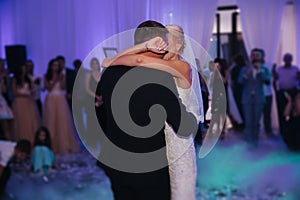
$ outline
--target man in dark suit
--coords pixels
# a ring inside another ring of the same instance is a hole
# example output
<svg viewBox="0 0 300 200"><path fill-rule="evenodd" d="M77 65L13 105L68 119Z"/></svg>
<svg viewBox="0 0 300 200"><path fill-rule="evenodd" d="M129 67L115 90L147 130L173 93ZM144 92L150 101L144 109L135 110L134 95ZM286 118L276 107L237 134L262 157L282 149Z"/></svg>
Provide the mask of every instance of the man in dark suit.
<svg viewBox="0 0 300 200"><path fill-rule="evenodd" d="M149 200L157 199L166 200L170 199L170 183L168 169L168 164L166 155L164 127L165 121L171 125L176 133L182 137L186 137L196 132L197 128L196 120L192 114L187 112L185 107L181 102L172 76L166 72L142 67L131 68L126 66L115 66L108 68L104 71L99 84L97 90L103 96L103 103L96 111L103 133L101 133L101 151L98 164L102 167L111 181L111 185L115 200ZM164 26L157 22L153 21L146 21L139 25L135 32L135 44L142 43L157 36L165 38L167 31ZM162 55L147 51L143 55L154 57L162 57Z"/></svg>
<svg viewBox="0 0 300 200"><path fill-rule="evenodd" d="M79 68L73 69L71 69L65 66L65 57L61 55L60 55L55 58L58 60L61 70L65 73L66 79L66 96L69 107L72 112L72 99L73 89L77 73ZM74 67L76 67L75 65Z"/></svg>

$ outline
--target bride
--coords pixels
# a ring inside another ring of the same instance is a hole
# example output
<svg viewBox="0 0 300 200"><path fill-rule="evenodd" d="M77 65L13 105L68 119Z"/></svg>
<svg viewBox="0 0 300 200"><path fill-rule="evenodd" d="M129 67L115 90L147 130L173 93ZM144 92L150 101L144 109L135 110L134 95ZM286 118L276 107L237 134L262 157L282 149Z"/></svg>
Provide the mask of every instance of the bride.
<svg viewBox="0 0 300 200"><path fill-rule="evenodd" d="M193 113L199 122L203 116L201 116L201 108L202 96L198 95L197 94L196 90L200 91L200 87L199 80L196 68L191 67L188 62L182 60L184 56L182 55L185 47L185 39L183 29L176 25L168 25L166 27L168 31L168 39L169 45L167 45L162 38L158 37L129 48L121 52L114 58L108 58L103 61L102 66L107 67L112 67L116 65L136 66L140 66L152 68L165 71L173 75L178 90L179 96L189 112ZM195 188L197 172L196 163L196 154L192 135L188 138L181 138L175 133L171 126L166 123L165 129L165 133L167 153L167 157L169 165L169 169L171 190L171 199L174 200L191 200L195 199ZM140 55L138 53L147 51L151 51L155 53L165 53L168 46L168 53L166 53L163 59L156 58Z"/></svg>

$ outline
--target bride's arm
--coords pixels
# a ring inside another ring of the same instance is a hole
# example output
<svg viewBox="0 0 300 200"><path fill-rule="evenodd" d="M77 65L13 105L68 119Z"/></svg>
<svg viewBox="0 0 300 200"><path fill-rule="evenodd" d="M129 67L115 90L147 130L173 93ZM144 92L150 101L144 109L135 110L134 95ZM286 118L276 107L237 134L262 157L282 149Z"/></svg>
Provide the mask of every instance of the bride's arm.
<svg viewBox="0 0 300 200"><path fill-rule="evenodd" d="M179 78L183 78L189 81L190 81L190 68L189 64L183 61L179 60L172 60L170 61L152 57L141 55L127 55L120 57L115 60L111 63L112 67L114 65L124 65L133 67L138 66L140 66L159 70L167 72L173 75L174 77Z"/></svg>
<svg viewBox="0 0 300 200"><path fill-rule="evenodd" d="M110 57L104 59L101 65L101 66L106 68L106 67L110 66L113 61L120 57L125 55L129 55L136 54L148 51L151 51L155 53L162 54L166 52L167 46L166 42L160 37L156 37L147 41L130 47L118 53L114 58L110 58Z"/></svg>

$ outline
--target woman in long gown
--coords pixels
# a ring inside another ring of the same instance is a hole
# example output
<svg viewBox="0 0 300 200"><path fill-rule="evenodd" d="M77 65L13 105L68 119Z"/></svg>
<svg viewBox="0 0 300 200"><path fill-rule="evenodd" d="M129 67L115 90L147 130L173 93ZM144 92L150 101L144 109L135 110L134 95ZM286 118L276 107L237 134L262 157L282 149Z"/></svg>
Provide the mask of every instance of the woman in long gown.
<svg viewBox="0 0 300 200"><path fill-rule="evenodd" d="M178 92L183 104L185 105L188 111L194 114L199 122L201 117L200 114L199 102L195 104L192 100L196 100L192 96L193 91L191 86L192 82L190 65L186 62L181 60L180 53L182 53L184 48L184 34L182 28L176 25L165 26L169 32L168 36L169 46L169 53L166 54L163 59L154 58L141 55L129 55L127 54L137 53L149 50L158 53L162 53L167 46L161 38L156 38L130 48L121 53L116 58L107 60L101 65L108 66L118 65L135 66L140 66L152 68L165 71L171 73L174 77ZM166 123L165 129L165 133L167 153L167 157L169 165L170 182L171 190L171 200L181 200L186 199L191 200L195 199L195 191L197 171L196 166L196 159L194 143L192 135L188 138L182 138L177 135L169 124Z"/></svg>
<svg viewBox="0 0 300 200"><path fill-rule="evenodd" d="M8 104L3 94L7 92L7 78L8 74L6 70L4 68L4 64L2 64L0 63L0 123L4 136L5 139L8 140L12 140L12 136L10 130L10 122L13 118L13 114L11 109ZM0 62L5 62L1 60L0 58Z"/></svg>
<svg viewBox="0 0 300 200"><path fill-rule="evenodd" d="M66 100L64 88L65 88L65 78L64 74L60 71L58 60L53 59L49 62L47 72L44 79L45 81L45 86L49 93L46 96L44 106L44 124L49 130L51 137L53 152L56 153L72 153L80 151L79 143L75 135L75 128L72 120L71 113Z"/></svg>
<svg viewBox="0 0 300 200"><path fill-rule="evenodd" d="M94 57L93 57L90 62L90 71L86 73L85 78L85 90L88 96L87 97L86 104L93 103L94 105L96 99L98 103L102 102L102 96L96 95L96 89L101 77L100 64L98 59ZM95 112L95 108L92 106L87 106L86 114L87 118L86 125L87 123L87 131L86 135L82 138L89 147L93 147L94 148L98 145L96 140L94 139L96 138L95 127L98 126L98 123L96 124L92 122L97 122L97 119L93 119L94 116L96 118Z"/></svg>
<svg viewBox="0 0 300 200"><path fill-rule="evenodd" d="M29 140L33 145L35 131L37 130L40 125L40 119L37 107L32 95L33 91L33 85L31 81L26 72L26 66L22 66L17 68L12 82L12 88L14 99L12 105L14 117L14 133L16 137L15 140L25 139Z"/></svg>

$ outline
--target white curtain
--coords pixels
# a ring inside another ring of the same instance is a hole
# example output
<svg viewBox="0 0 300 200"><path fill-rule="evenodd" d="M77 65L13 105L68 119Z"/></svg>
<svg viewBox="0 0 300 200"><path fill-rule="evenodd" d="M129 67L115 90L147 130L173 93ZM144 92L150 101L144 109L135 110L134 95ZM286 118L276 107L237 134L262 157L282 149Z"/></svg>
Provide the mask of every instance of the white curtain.
<svg viewBox="0 0 300 200"><path fill-rule="evenodd" d="M241 24L243 32L243 36L247 52L249 52L255 47L264 49L266 53L266 61L270 62L274 62L276 58L276 53L279 42L280 29L282 16L285 3L285 0L254 0L248 1L242 0L238 0L237 2L240 12Z"/></svg>
<svg viewBox="0 0 300 200"><path fill-rule="evenodd" d="M284 8L281 25L281 28L278 49L276 56L276 63L279 65L283 64L283 55L286 53L290 53L294 56L293 63L293 64L297 64L297 41L297 35L296 37L297 31L297 24L296 20L297 16L296 8L294 4L286 4Z"/></svg>
<svg viewBox="0 0 300 200"><path fill-rule="evenodd" d="M109 0L105 1L91 0L87 1L77 0L47 0L43 1L37 0L2 0L0 3L0 56L5 58L4 45L24 44L27 48L27 57L32 59L36 64L36 72L39 74L44 74L49 60L54 57L60 54L66 56L67 66L71 66L74 59L78 58L83 59L98 43L115 34L128 29L133 28L142 21L146 19L143 10L139 9L139 5L143 7L143 1L133 0L131 2L125 1Z"/></svg>
<svg viewBox="0 0 300 200"><path fill-rule="evenodd" d="M300 1L298 0L297 0L294 2L295 10L295 14L296 30L297 28L296 32L298 36L296 42L297 45L296 50L295 62L299 67L300 65L300 41L299 37L300 33Z"/></svg>
<svg viewBox="0 0 300 200"><path fill-rule="evenodd" d="M36 65L36 73L41 75L45 73L48 61L52 58L60 54L66 57L67 66L71 66L73 60L77 58L84 59L95 46L113 35L129 29L133 29L140 23L148 19L153 19L166 24L173 23L181 25L187 34L206 47L208 46L214 20L215 11L217 6L217 0L168 0L164 1L156 0L90 0L86 1L82 0L21 0L0 0L0 57L5 57L4 45L24 44L27 48L27 57L33 59Z"/></svg>

